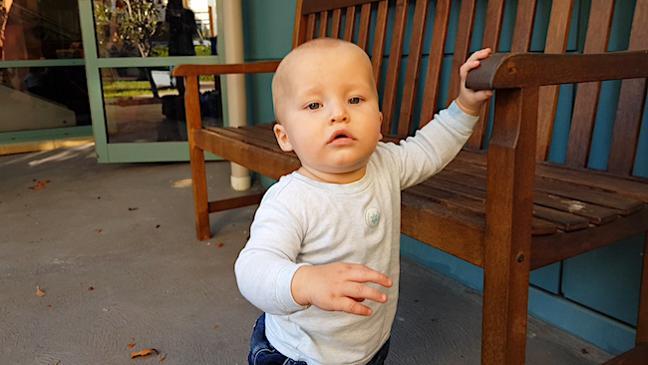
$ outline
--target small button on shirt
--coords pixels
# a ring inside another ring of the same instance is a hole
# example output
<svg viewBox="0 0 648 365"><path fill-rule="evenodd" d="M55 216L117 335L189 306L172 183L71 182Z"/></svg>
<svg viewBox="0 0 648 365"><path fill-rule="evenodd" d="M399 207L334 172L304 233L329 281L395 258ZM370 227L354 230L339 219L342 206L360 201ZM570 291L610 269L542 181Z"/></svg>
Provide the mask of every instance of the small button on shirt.
<svg viewBox="0 0 648 365"><path fill-rule="evenodd" d="M377 208L373 207L371 207L366 210L365 214L365 218L366 224L370 227L375 227L379 224L381 216L380 212Z"/></svg>

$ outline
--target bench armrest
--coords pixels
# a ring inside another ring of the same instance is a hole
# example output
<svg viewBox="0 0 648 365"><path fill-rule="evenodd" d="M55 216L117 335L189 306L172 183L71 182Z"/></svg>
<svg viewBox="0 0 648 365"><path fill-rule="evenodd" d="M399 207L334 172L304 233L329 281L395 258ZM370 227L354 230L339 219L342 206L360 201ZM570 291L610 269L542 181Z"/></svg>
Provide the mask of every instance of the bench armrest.
<svg viewBox="0 0 648 365"><path fill-rule="evenodd" d="M467 80L467 87L474 90L495 89L520 88L583 82L637 78L643 78L648 77L648 50L613 52L594 54L546 54L524 53L497 53L482 62L481 67L469 73Z"/></svg>
<svg viewBox="0 0 648 365"><path fill-rule="evenodd" d="M248 63L236 64L201 65L187 64L180 65L174 69L172 74L177 77L179 76L184 77L204 75L242 74L263 73L270 73L275 71L279 64L280 60L274 61L264 61Z"/></svg>

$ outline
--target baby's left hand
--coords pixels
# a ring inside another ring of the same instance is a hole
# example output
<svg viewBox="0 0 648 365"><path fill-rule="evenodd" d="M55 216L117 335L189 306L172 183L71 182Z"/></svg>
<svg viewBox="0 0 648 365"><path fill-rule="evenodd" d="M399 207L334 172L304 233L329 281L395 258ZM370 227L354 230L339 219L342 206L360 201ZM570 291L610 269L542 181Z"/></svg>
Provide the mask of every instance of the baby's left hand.
<svg viewBox="0 0 648 365"><path fill-rule="evenodd" d="M476 91L466 88L466 79L469 71L480 66L480 61L489 57L492 52L490 48L486 48L473 53L468 59L460 68L460 74L461 80L460 93L456 100L457 105L466 113L472 115L479 115L482 104L492 96L493 92L492 90L484 90Z"/></svg>

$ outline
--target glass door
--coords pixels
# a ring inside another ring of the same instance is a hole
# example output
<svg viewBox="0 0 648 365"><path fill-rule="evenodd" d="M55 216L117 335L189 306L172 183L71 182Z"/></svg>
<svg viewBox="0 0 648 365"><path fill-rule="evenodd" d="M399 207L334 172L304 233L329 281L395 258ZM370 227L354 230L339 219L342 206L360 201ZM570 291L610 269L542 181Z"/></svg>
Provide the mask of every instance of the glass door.
<svg viewBox="0 0 648 365"><path fill-rule="evenodd" d="M0 0L0 151L26 152L57 139L70 139L82 142L91 140L91 119L83 57L84 53L77 0Z"/></svg>
<svg viewBox="0 0 648 365"><path fill-rule="evenodd" d="M85 65L92 122L99 162L136 162L188 160L187 134L184 113L184 86L182 80L171 76L172 67L185 63L212 64L221 62L217 45L217 0L79 0L79 10L85 57ZM220 79L212 77L200 77L200 99L203 123L208 126L223 126Z"/></svg>

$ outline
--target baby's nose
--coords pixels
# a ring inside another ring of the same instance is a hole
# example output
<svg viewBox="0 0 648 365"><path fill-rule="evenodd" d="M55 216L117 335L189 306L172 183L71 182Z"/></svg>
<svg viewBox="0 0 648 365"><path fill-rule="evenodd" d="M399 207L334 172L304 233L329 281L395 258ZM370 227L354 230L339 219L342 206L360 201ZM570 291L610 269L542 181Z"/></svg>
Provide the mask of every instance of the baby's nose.
<svg viewBox="0 0 648 365"><path fill-rule="evenodd" d="M345 109L343 107L341 108L337 108L332 114L330 120L332 123L339 122L347 122L349 118L349 117Z"/></svg>
<svg viewBox="0 0 648 365"><path fill-rule="evenodd" d="M344 122L348 121L348 116L345 114L338 114L340 115L335 115L331 117L331 122L335 123L336 122Z"/></svg>

